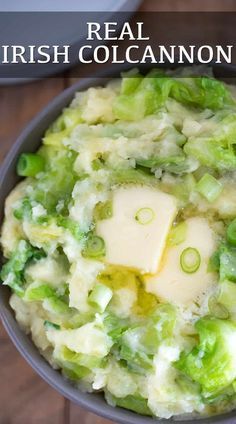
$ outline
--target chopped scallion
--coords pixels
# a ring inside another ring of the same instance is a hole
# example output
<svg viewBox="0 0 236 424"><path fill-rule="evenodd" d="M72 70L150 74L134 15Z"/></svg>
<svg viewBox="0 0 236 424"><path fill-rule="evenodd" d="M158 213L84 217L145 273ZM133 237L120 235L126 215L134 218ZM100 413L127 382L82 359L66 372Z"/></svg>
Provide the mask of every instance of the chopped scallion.
<svg viewBox="0 0 236 424"><path fill-rule="evenodd" d="M20 155L17 165L17 173L19 176L28 177L34 177L39 173L43 171L45 164L43 157L37 154L31 153L24 153Z"/></svg>
<svg viewBox="0 0 236 424"><path fill-rule="evenodd" d="M90 234L92 235L89 235L86 241L84 248L82 252L83 257L90 258L97 258L101 257L105 255L105 243L103 239L101 237L94 235Z"/></svg>
<svg viewBox="0 0 236 424"><path fill-rule="evenodd" d="M203 196L210 202L214 202L220 194L222 191L223 187L221 183L215 178L211 175L207 173L198 181L198 182L196 186L197 191Z"/></svg>
<svg viewBox="0 0 236 424"><path fill-rule="evenodd" d="M180 258L180 265L183 271L187 273L192 273L196 272L199 268L201 263L201 257L199 252L196 248L188 247L182 251Z"/></svg>
<svg viewBox="0 0 236 424"><path fill-rule="evenodd" d="M94 212L94 217L95 221L97 221L111 218L112 216L112 202L110 201L106 201L108 202L99 202L96 206Z"/></svg>
<svg viewBox="0 0 236 424"><path fill-rule="evenodd" d="M152 209L148 207L143 207L145 208L141 208L136 212L135 217L135 219L139 224L144 225L150 224L154 219L155 217L155 213Z"/></svg>
<svg viewBox="0 0 236 424"><path fill-rule="evenodd" d="M100 313L104 312L111 299L113 294L112 290L108 287L102 284L98 283L98 285L97 283L88 298L88 300L89 304L99 310Z"/></svg>

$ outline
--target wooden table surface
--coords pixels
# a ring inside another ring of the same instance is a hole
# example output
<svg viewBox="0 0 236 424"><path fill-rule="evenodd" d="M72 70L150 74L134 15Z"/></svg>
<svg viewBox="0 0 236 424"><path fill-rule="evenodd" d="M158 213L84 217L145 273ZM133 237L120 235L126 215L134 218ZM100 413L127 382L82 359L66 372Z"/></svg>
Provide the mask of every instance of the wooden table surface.
<svg viewBox="0 0 236 424"><path fill-rule="evenodd" d="M15 349L1 324L0 325L0 424L112 424L111 422L87 412L65 399L50 387L36 374ZM65 88L74 82L69 73L60 77L19 86L5 87L0 87L0 117L1 122L0 129L0 160L1 162L23 127L53 98ZM158 10L165 11L207 11L216 10L221 11L226 10L231 11L236 10L236 0L145 0L140 9L148 11Z"/></svg>

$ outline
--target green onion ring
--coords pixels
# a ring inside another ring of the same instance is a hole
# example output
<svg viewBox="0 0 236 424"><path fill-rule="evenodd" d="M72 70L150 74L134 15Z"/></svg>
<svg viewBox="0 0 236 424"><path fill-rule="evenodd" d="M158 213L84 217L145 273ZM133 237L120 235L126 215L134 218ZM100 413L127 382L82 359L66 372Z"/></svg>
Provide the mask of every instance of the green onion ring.
<svg viewBox="0 0 236 424"><path fill-rule="evenodd" d="M201 262L201 257L199 252L197 249L192 247L187 247L189 248L184 249L181 254L180 257L180 263L181 269L186 273L190 273L188 274L194 273L199 269Z"/></svg>
<svg viewBox="0 0 236 424"><path fill-rule="evenodd" d="M105 256L105 244L104 240L100 237L95 235L89 235L89 237L87 238L85 246L82 252L83 257L90 258L96 258L100 257Z"/></svg>
<svg viewBox="0 0 236 424"><path fill-rule="evenodd" d="M135 217L135 219L139 224L144 225L150 224L153 221L155 217L155 213L152 208L147 207L143 207L145 208L141 208L136 212Z"/></svg>

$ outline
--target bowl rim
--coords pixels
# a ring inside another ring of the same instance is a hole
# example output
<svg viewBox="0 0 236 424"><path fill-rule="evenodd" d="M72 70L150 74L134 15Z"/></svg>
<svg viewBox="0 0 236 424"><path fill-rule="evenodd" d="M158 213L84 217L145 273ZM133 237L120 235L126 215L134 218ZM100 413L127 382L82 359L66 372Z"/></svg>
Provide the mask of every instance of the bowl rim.
<svg viewBox="0 0 236 424"><path fill-rule="evenodd" d="M102 394L96 393L86 393L71 383L69 380L65 379L59 371L52 368L49 364L42 356L30 337L20 329L13 312L8 301L10 292L8 288L1 285L0 292L0 316L4 326L10 338L17 349L27 362L37 373L45 381L67 399L93 413L116 422L126 424L140 424L184 422L186 424L235 424L235 410L224 414L207 417L201 417L193 418L186 416L178 418L163 419L155 417L147 417L119 407L111 407L105 400ZM45 131L61 112L63 108L67 106L74 96L75 92L85 90L89 88L104 84L120 74L120 66L117 70L113 67L103 71L88 78L80 80L70 87L64 90L51 101L29 123L21 133L7 155L0 169L0 224L3 217L4 202L8 194L12 190L19 180L14 171L18 155L25 150L27 145L27 151L35 151L41 143L41 137Z"/></svg>

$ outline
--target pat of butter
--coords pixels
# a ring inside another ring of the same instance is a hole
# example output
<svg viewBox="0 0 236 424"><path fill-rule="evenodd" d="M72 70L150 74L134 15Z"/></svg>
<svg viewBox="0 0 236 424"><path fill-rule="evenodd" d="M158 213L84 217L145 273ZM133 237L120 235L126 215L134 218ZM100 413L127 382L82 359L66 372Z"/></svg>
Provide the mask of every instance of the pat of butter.
<svg viewBox="0 0 236 424"><path fill-rule="evenodd" d="M187 305L194 301L198 301L204 293L208 290L215 280L215 275L207 270L208 264L210 257L216 249L216 243L215 236L206 219L197 217L186 220L187 230L185 240L178 245L168 248L165 253L163 259L162 266L158 273L154 276L145 276L146 290L156 295L161 299L169 302L181 305ZM197 249L200 255L201 259L200 265L196 272L188 274L182 270L180 263L180 258L182 251L189 247Z"/></svg>
<svg viewBox="0 0 236 424"><path fill-rule="evenodd" d="M176 215L177 211L176 199L172 196L153 188L141 186L127 186L116 189L113 194L113 215L111 218L98 222L96 230L97 234L104 239L106 246L106 261L111 264L119 265L137 269L144 273L155 273L161 260L169 230Z"/></svg>

